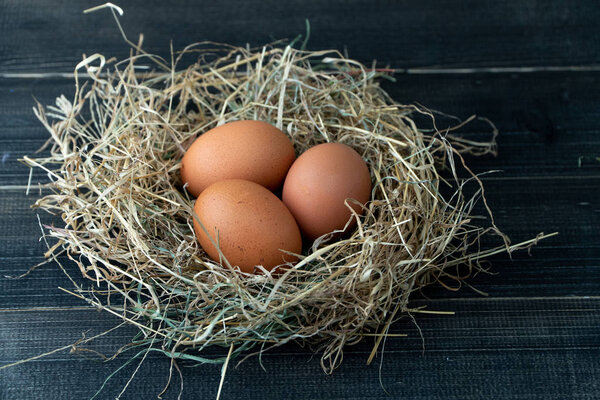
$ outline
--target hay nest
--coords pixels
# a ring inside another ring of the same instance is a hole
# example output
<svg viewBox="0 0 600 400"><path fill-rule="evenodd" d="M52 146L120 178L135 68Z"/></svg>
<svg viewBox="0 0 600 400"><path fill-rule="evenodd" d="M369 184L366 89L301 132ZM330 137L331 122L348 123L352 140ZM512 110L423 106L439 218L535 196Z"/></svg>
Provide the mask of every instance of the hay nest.
<svg viewBox="0 0 600 400"><path fill-rule="evenodd" d="M434 117L419 106L396 104L380 86L377 78L386 74L331 51L304 51L278 44L254 49L204 43L187 47L169 62L136 50L129 59L119 62L96 55L85 58L76 69L88 72L85 81L75 74L76 92L72 101L61 95L54 106L38 106L34 111L50 134L50 156L24 159L27 164L47 171L51 193L39 199L34 205L62 218L64 227L47 226L46 235L58 240L46 255L52 258L65 253L94 284L88 289L78 283L77 294L137 325L143 334L134 343L152 345L169 356L205 362L224 361L207 358L201 350L210 345L229 347L231 356L253 353L294 340L307 343L322 354L321 364L328 373L340 364L344 346L375 335L374 353L393 322L410 311L408 301L413 292L445 278L461 280L456 271L460 264L468 272L478 269L481 257L509 248L507 243L482 253L477 246L483 234L502 235L495 227L490 212L487 227L474 226L470 215L476 202L482 199L483 186L468 197L463 189L469 180L481 183L474 174L463 180L457 170L466 168L461 153L484 154L495 151L495 142L469 142L446 131L417 129L412 117L416 114ZM244 118L268 121L289 135L298 154L321 142L342 142L360 153L372 172L373 194L362 215L353 214L359 225L350 236L336 241L320 238L303 255L301 261L281 275L245 274L222 266L207 257L195 239L192 224L193 200L182 187L179 174L181 156L197 136L220 124ZM180 59L191 54L198 58L190 67L177 69ZM150 70L138 67L149 63L155 66Z"/></svg>

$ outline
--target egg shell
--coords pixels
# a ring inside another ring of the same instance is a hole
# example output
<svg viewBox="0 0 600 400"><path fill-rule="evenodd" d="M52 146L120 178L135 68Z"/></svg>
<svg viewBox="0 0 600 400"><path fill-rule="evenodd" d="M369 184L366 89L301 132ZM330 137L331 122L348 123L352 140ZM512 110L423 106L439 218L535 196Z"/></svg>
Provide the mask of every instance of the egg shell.
<svg viewBox="0 0 600 400"><path fill-rule="evenodd" d="M187 185L187 190L196 197L211 184L224 179L243 179L255 182L273 191L280 188L289 168L295 159L295 151L290 139L283 132L272 125L262 121L248 120L242 120L224 124L208 131L197 138L185 153L181 163L181 174L182 182Z"/></svg>
<svg viewBox="0 0 600 400"><path fill-rule="evenodd" d="M236 179L232 180L222 180L211 185L202 192L195 202L194 211L197 217L202 223L207 232L205 231L194 217L194 227L196 235L202 247L213 260L220 262L220 254L207 233L218 243L220 249L231 266L239 266L243 272L253 272L256 265L263 265L268 271L283 263L298 261L295 257L281 251L281 249L298 254L302 251L301 233L292 215L281 200L263 186L250 181Z"/></svg>
<svg viewBox="0 0 600 400"><path fill-rule="evenodd" d="M304 236L311 240L336 230L342 230L350 218L352 213L344 203L346 199L354 199L364 205L369 199L371 192L371 182L370 175L367 165L358 153L349 146L339 143L326 143L312 147L299 156L290 169L283 186L282 199L295 218ZM358 214L362 214L362 207L349 201L351 206ZM355 226L354 218L348 228Z"/></svg>

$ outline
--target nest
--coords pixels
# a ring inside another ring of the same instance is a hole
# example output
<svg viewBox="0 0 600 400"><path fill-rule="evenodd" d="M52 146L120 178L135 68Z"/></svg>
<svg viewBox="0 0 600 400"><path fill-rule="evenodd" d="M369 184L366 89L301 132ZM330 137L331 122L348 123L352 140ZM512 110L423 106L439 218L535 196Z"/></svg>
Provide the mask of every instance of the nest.
<svg viewBox="0 0 600 400"><path fill-rule="evenodd" d="M137 51L121 63L96 55L86 58L76 68L88 72L85 81L75 74L76 93L72 101L61 95L54 106L39 106L33 111L51 134L49 157L25 158L27 165L45 170L51 182L44 186L51 190L34 205L62 218L64 227L47 226L45 236L58 239L46 255L53 259L65 253L93 283L87 289L78 283L76 294L138 326L141 333L133 343L149 345L171 357L206 362L223 362L226 357L210 358L202 350L215 344L230 349L229 357L252 354L291 341L299 341L320 352L323 369L329 373L341 363L344 346L358 342L366 336L375 336L374 354L394 321L414 310L409 307L410 294L432 283L463 279L456 267L469 273L480 268L481 257L510 249L505 237L496 229L490 212L486 228L472 224L473 206L482 199L483 186L475 174L461 179L458 170L468 171L461 154L483 154L495 152L495 141L473 142L451 135L451 130L417 129L414 115L432 117L432 113L418 106L396 104L378 84L385 71L369 68L334 51L305 51L277 44L255 49L203 43L188 47L168 61ZM182 187L179 173L181 156L198 135L221 124L245 118L270 122L289 135L298 154L322 142L341 142L354 148L366 161L372 174L373 194L362 215L354 214L358 228L341 239L320 238L303 254L300 261L280 275L242 273L209 260L197 242L192 227L194 201ZM478 243L483 234L500 235L500 247L481 252ZM187 68L177 68L183 56L193 55L197 60ZM475 181L478 190L467 196L464 184Z"/></svg>

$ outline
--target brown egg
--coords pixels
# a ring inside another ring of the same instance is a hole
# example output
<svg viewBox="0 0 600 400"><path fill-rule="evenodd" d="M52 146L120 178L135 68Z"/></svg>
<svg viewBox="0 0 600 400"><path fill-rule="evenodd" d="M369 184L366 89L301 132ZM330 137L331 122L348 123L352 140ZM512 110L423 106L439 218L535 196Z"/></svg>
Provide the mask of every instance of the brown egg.
<svg viewBox="0 0 600 400"><path fill-rule="evenodd" d="M214 241L219 243L219 247L231 266L239 266L242 271L253 272L256 265L263 265L268 271L283 263L296 261L295 257L280 251L284 250L299 254L303 248L300 231L292 215L283 203L271 192L259 184L245 180L235 179L233 180L223 180L213 184L204 190L197 199L194 206L195 214ZM194 227L196 235L202 247L213 260L220 261L219 252L207 234L194 217Z"/></svg>
<svg viewBox="0 0 600 400"><path fill-rule="evenodd" d="M250 120L242 120L228 123L210 130L198 137L186 152L181 162L181 176L183 183L187 183L187 190L196 197L211 184L224 179L243 179L255 182L273 191L280 188L288 170L295 159L295 153L292 143L284 133L275 127L265 122Z"/></svg>
<svg viewBox="0 0 600 400"><path fill-rule="evenodd" d="M351 212L344 203L345 199L352 198L363 204L369 200L371 192L371 182L368 167L359 154L350 147L340 143L326 143L310 148L299 157L290 168L283 187L282 199L295 218L302 232L306 238L313 240L322 235L333 231L343 229L351 216ZM362 213L361 207L356 204L349 203L356 212ZM356 223L352 220L350 227Z"/></svg>

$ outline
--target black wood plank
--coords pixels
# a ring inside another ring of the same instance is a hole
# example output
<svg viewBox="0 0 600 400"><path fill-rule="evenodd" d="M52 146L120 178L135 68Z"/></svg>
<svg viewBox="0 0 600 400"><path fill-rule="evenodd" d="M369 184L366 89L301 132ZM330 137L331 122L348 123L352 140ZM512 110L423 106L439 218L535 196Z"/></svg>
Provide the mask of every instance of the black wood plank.
<svg viewBox="0 0 600 400"><path fill-rule="evenodd" d="M265 373L257 361L249 361L239 367L228 369L221 399L236 399L242 394L245 400L285 399L328 400L383 400L396 399L419 400L469 400L492 399L519 400L554 400L575 399L594 400L598 398L600 370L597 363L600 352L594 349L572 350L554 350L490 351L482 353L409 353L387 358L382 367L381 379L387 393L379 386L378 364L366 368L363 355L346 354L344 366L331 377L318 372L316 362L307 356L289 355L276 359L264 357ZM9 399L89 399L101 386L106 377L124 362L107 364L71 360L65 361L39 362L0 372L9 384L0 387L0 396ZM154 399L163 389L168 379L170 361L149 356L123 394L120 400ZM216 399L220 376L220 367L210 365L184 370L182 400ZM123 390L138 364L134 363L112 378L97 399L115 399ZM180 379L174 370L173 384L161 398L167 400L178 400Z"/></svg>
<svg viewBox="0 0 600 400"><path fill-rule="evenodd" d="M420 103L429 108L465 118L473 114L486 117L493 121L500 131L519 132L526 131L536 135L538 140L550 144L559 137L562 131L587 131L594 130L594 114L598 111L595 105L600 97L600 72L567 73L563 72L538 72L536 73L466 74L396 75L396 83L383 82L383 86L395 101L402 103Z"/></svg>
<svg viewBox="0 0 600 400"><path fill-rule="evenodd" d="M389 354L408 352L422 352L424 346L426 352L449 351L453 352L470 351L536 349L559 349L569 344L576 348L599 348L600 344L597 340L597 328L600 324L600 296L578 297L549 297L541 298L515 297L510 298L448 299L416 300L411 303L415 307L427 306L426 310L456 313L452 315L414 313L416 323L407 317L394 323L391 333L405 333L407 337L389 338L384 350ZM82 332L89 329L85 337L90 337L116 326L121 320L107 312L86 307L82 301L78 307L23 310L0 310L3 321L0 332L10 331L15 327L20 327L30 334L8 338L0 358L3 364L34 356L31 352L42 342L50 350L60 345L60 340L78 340ZM109 353L112 346L125 344L135 333L137 328L128 325L94 342L92 348L103 353ZM274 358L294 353L313 354L308 348L301 349L296 345L290 345L266 353ZM347 347L353 354L370 355L374 338L367 338L359 345ZM62 353L55 353L44 360L67 360L72 356ZM213 347L208 350L207 355L212 356L226 354L227 349ZM44 331L43 326L65 329Z"/></svg>
<svg viewBox="0 0 600 400"><path fill-rule="evenodd" d="M389 64L396 68L417 67L536 66L597 64L600 60L597 45L600 35L596 27L600 11L593 0L570 2L555 0L540 3L533 0L500 2L471 0L458 3L450 0L397 2L356 0L340 1L297 0L285 2L270 0L256 3L230 0L215 3L186 1L173 3L137 0L121 4L125 12L121 20L127 34L135 41L139 33L144 33L146 50L165 56L169 54L169 40L177 50L192 42L210 40L235 44L259 46L276 39L289 38L305 33L305 19L311 23L310 49L336 48L340 50L347 49L350 56L369 63L376 58L381 65ZM0 73L71 71L83 53L101 52L111 56L125 57L129 52L107 10L84 16L81 10L100 4L94 0L48 2L40 0L24 2L5 0L1 3L3 19L0 29L3 44L0 56Z"/></svg>
<svg viewBox="0 0 600 400"><path fill-rule="evenodd" d="M39 256L31 257L12 257L0 258L0 309L17 309L37 307L71 307L85 305L81 300L59 289L60 287L70 290L74 289L72 284L65 274L60 270L58 265L54 263L41 266L26 276L18 278L32 267L45 261L41 252ZM67 267L68 271L79 284L86 288L92 286L93 282L84 279L76 266L65 257L60 257L60 263ZM36 245L36 240L32 237L26 244Z"/></svg>
<svg viewBox="0 0 600 400"><path fill-rule="evenodd" d="M574 299L515 299L434 301L427 303L431 309L456 311L454 316L429 315L418 316L419 330L408 320L400 320L392 331L409 334L406 338L387 339L383 360L380 354L371 367L364 364L373 344L370 338L347 350L343 365L331 377L323 374L316 358L308 350L289 345L266 353L262 358L263 371L256 356L236 367L233 363L228 372L224 393L225 399L242 392L248 399L287 398L369 398L380 399L389 398L379 385L379 377L393 398L426 399L469 399L484 398L527 399L593 398L598 393L600 372L597 332L600 304L598 298ZM122 356L113 362L102 363L91 353L83 353L87 359L63 351L31 363L0 371L5 398L34 398L45 392L47 398L87 398L98 389L106 377L129 358ZM4 364L67 345L80 338L83 330L88 337L116 325L116 317L90 310L0 312L3 323L0 329L5 345L0 352L0 362ZM154 398L166 382L169 362L165 357L150 353L123 398ZM206 365L193 368L182 362L185 387L183 399L215 397L220 373L218 366ZM127 341L136 329L125 327L111 333L88 346L94 350L109 354ZM138 364L133 363L112 380L100 398L116 397ZM176 398L178 388L176 379L166 398ZM209 355L222 355L226 350L210 349ZM34 382L33 388L22 386L20 382Z"/></svg>
<svg viewBox="0 0 600 400"><path fill-rule="evenodd" d="M0 181L3 186L24 186L28 185L30 174L32 187L36 187L38 183L47 183L49 179L46 172L39 168L31 169L20 161L24 156L34 157L50 155L48 150L42 153L36 153L44 144L46 140L40 140L19 139L15 140L0 140L0 145L2 149L0 156Z"/></svg>
<svg viewBox="0 0 600 400"><path fill-rule="evenodd" d="M600 190L600 177L582 179L547 180L543 178L523 180L515 179L486 181L487 194L490 205L495 212L497 225L513 239L513 243L530 239L542 231L547 233L557 231L560 235L546 240L533 250L531 258L526 252L514 254L513 261L505 254L495 256L489 260L494 275L480 274L467 282L493 296L530 296L595 295L600 285L600 263L598 259L600 228L600 207L597 194ZM24 278L17 280L5 279L5 275L15 276L26 272L28 268L40 262L45 249L44 243L39 241L40 231L37 214L45 224L55 223L60 226L60 221L40 211L34 211L29 208L38 195L24 196L24 190L0 190L0 225L6 228L0 234L0 308L16 308L78 305L80 301L58 290L58 286L69 288L70 284L55 264L50 264ZM426 297L439 298L462 297L466 296L477 297L477 293L466 289L454 294L438 287L425 290ZM75 278L79 275L77 267L61 258ZM484 242L484 247L495 245L489 240ZM481 205L477 212L484 214ZM84 282L88 287L92 282Z"/></svg>
<svg viewBox="0 0 600 400"><path fill-rule="evenodd" d="M561 131L576 132L594 132L598 115L598 104L600 97L600 72L539 72L535 73L471 74L395 75L396 82L382 81L383 86L395 101L403 104L418 103L430 108L465 119L473 114L489 118L501 132L529 132L542 142L549 144L561 137ZM35 98L45 105L53 105L57 97L64 94L68 99L72 99L75 87L73 78L56 79L27 78L21 79L0 79L0 139L17 137L28 139L48 137L41 131L31 129L40 126L32 113ZM474 123L468 132L481 132L487 125ZM442 119L440 128L447 126L449 121Z"/></svg>
<svg viewBox="0 0 600 400"><path fill-rule="evenodd" d="M465 282L492 297L570 296L588 296L597 294L600 286L600 263L596 255L599 251L597 247L564 247L557 239L556 248L544 243L533 249L531 256L524 252L514 253L510 261L506 255L495 256L489 259L490 273L480 273ZM6 276L18 276L27 271L29 267L43 261L42 256L36 257L10 258L0 258L0 309L22 309L36 307L72 307L86 305L83 301L59 289L59 287L72 290L72 284L54 263L41 267L27 276L20 279L7 279ZM483 298L464 284L458 292L451 292L437 285L425 288L422 293L415 293L413 298L444 299ZM90 288L94 283L81 277L78 268L64 257L59 259L74 279L83 287ZM455 281L446 283L456 285Z"/></svg>
<svg viewBox="0 0 600 400"><path fill-rule="evenodd" d="M578 73L501 74L414 76L398 75L396 83L386 83L385 87L396 101L403 103L418 102L428 107L465 118L475 114L491 119L500 131L498 157L469 158L469 164L476 172L503 170L497 177L549 176L579 176L600 175L600 135L595 123L599 117L600 73L582 72ZM53 104L56 97L64 93L68 97L73 95L74 85L71 79L1 79L0 84L0 109L0 178L3 185L26 185L30 170L16 160L26 155L32 155L50 136L33 115L34 97L44 104ZM475 122L463 130L465 134L481 139L488 137L489 128L482 123ZM32 182L46 181L45 173L35 170ZM440 117L439 127L444 128L452 122ZM431 122L420 118L422 127L429 127Z"/></svg>
<svg viewBox="0 0 600 400"><path fill-rule="evenodd" d="M496 222L499 227L513 237L514 242L527 240L541 231L548 232L559 231L561 236L547 240L543 245L589 247L596 248L599 244L596 239L598 234L600 213L600 206L597 195L600 190L600 177L590 177L586 179L568 179L552 181L542 178L530 178L523 182L517 179L495 180L486 181L486 192L490 206L495 212ZM28 238L34 238L39 235L40 229L37 221L36 212L40 215L45 223L51 223L51 218L41 211L31 211L29 207L37 197L32 195L25 197L22 190L1 190L0 195L1 202L0 209L0 220L5 228L0 234L0 257L23 257L39 255L43 248L43 244L25 247L17 244ZM483 207L479 206L477 214L483 215Z"/></svg>
<svg viewBox="0 0 600 400"><path fill-rule="evenodd" d="M476 174L490 171L498 171L483 177L484 180L538 178L577 179L584 180L592 176L600 176L600 131L580 132L568 130L563 130L550 144L540 138L540 134L529 132L502 132L498 138L498 156L466 157L466 163ZM36 153L45 142L48 135L42 126L30 129L37 132L42 138L36 139L0 139L0 181L2 185L27 185L31 173L32 185L48 182L47 173L37 167L32 170L20 161L24 156L35 157L47 156L49 152ZM462 134L465 138L482 139L490 137L484 132L473 134ZM15 134L18 130L0 128L0 133L9 137ZM459 176L464 177L468 176L467 170L458 169Z"/></svg>

